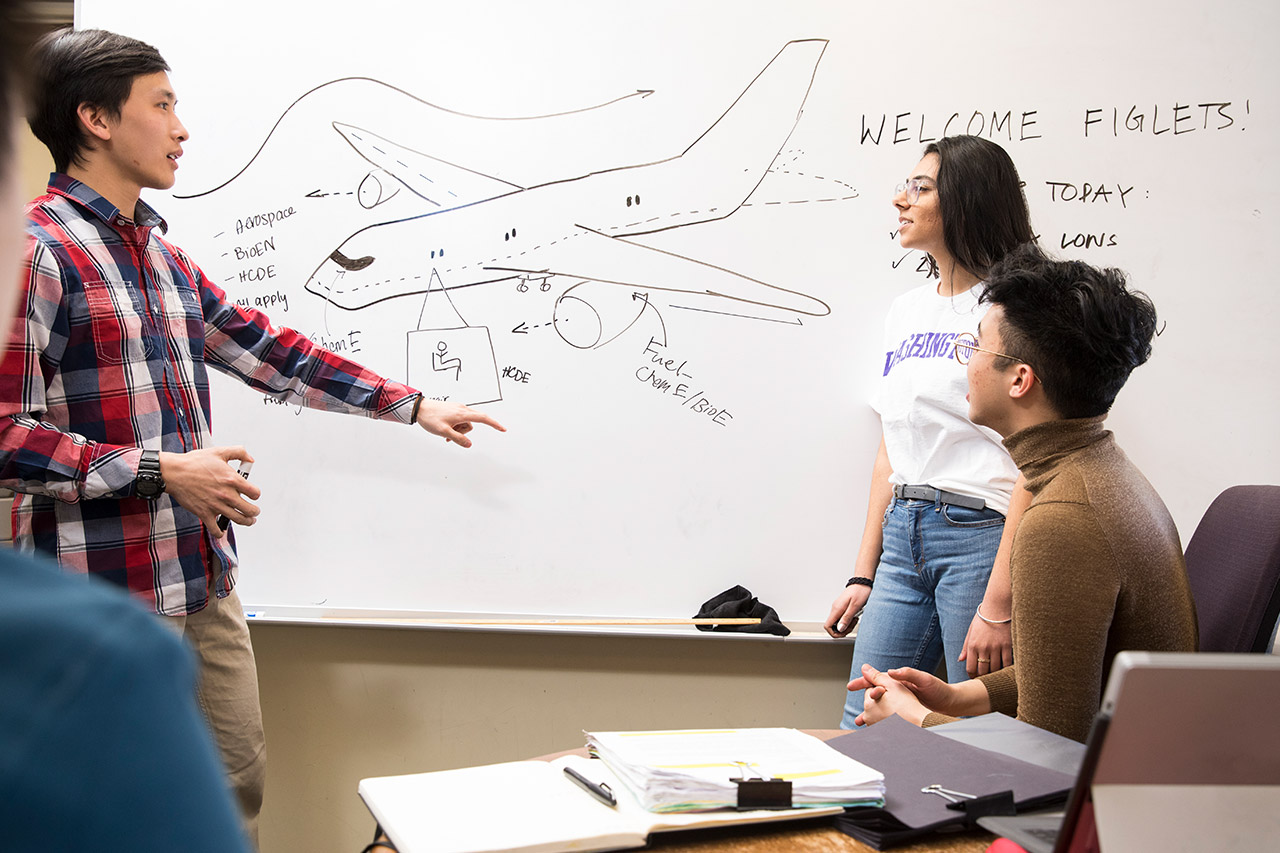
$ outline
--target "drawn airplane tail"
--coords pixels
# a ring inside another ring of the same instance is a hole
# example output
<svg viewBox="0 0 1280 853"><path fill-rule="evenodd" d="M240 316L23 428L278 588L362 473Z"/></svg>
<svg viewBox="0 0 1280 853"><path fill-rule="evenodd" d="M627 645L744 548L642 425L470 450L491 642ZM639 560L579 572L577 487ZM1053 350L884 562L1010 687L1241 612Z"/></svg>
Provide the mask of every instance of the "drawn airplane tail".
<svg viewBox="0 0 1280 853"><path fill-rule="evenodd" d="M829 42L824 39L789 41L757 76L717 121L685 150L685 157L701 148L714 151L729 147L747 147L756 152L777 152L783 147L799 119L819 63Z"/></svg>
<svg viewBox="0 0 1280 853"><path fill-rule="evenodd" d="M818 66L828 43L825 39L789 41L718 119L686 149L679 159L679 170L689 176L701 195L732 200L731 208L719 212L726 216L747 200L766 175L774 160L787 143L800 117Z"/></svg>

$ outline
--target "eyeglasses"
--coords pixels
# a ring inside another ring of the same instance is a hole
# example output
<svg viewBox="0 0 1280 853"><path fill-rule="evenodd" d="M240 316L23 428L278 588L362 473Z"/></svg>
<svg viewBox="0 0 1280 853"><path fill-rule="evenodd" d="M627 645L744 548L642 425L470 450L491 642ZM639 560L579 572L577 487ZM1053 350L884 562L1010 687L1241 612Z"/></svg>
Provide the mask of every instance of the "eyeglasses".
<svg viewBox="0 0 1280 853"><path fill-rule="evenodd" d="M905 194L908 202L911 206L917 204L922 191L932 191L935 187L921 178L913 178L905 182L898 184L895 190L896 194Z"/></svg>
<svg viewBox="0 0 1280 853"><path fill-rule="evenodd" d="M956 360L963 365L967 365L975 352L984 352L995 356L1026 363L1023 359L1010 355L978 347L976 337L970 333L959 333L954 342L954 352Z"/></svg>
<svg viewBox="0 0 1280 853"><path fill-rule="evenodd" d="M982 348L976 345L977 339L972 333L959 333L954 342L954 352L956 360L963 365L967 365L975 352L984 352L994 356L1009 359L1032 367L1032 376L1044 389L1045 385L1038 370L1024 359L1011 355Z"/></svg>

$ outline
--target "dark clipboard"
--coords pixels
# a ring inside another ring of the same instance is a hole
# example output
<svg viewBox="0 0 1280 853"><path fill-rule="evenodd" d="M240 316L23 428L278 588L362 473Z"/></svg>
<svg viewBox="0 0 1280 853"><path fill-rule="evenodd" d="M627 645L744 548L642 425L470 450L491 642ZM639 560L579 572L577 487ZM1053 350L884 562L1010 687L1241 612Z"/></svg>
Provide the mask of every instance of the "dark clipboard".
<svg viewBox="0 0 1280 853"><path fill-rule="evenodd" d="M1076 779L1068 774L957 741L894 717L827 742L831 747L885 774L886 799L884 808L854 808L836 819L836 825L844 832L877 849L886 849L945 831L974 827L977 818L986 814L1026 811L1063 804ZM938 795L922 793L922 788L936 784L975 796L970 805L950 803Z"/></svg>

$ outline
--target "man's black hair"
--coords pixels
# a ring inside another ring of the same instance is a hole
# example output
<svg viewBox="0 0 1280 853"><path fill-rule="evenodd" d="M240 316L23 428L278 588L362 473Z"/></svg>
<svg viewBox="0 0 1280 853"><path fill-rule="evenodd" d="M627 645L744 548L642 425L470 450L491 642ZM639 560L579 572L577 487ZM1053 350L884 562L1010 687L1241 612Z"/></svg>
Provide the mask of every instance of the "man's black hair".
<svg viewBox="0 0 1280 853"><path fill-rule="evenodd" d="M118 118L137 77L170 69L156 48L137 40L102 30L74 30L67 28L52 33L39 41L32 53L32 88L29 121L34 135L48 147L58 171L66 172L71 165L83 165L83 153L89 142L78 118L78 108L85 103L104 109L111 118Z"/></svg>
<svg viewBox="0 0 1280 853"><path fill-rule="evenodd" d="M1052 259L1029 243L1013 252L992 269L980 301L1003 308L1003 321L999 329L1003 351L1033 366L1050 403L1063 418L1095 417L1107 413L1134 368L1148 361L1157 324L1156 308L1144 293L1128 289L1125 273L1115 268L1101 269L1080 261L1064 261Z"/></svg>

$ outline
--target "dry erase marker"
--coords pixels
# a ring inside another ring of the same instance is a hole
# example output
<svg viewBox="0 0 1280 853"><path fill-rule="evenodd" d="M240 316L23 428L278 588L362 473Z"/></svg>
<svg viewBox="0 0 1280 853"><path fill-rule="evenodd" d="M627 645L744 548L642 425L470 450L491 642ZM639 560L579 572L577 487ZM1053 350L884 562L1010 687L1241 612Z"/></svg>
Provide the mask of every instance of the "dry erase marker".
<svg viewBox="0 0 1280 853"><path fill-rule="evenodd" d="M253 463L250 461L241 461L236 471L243 479L247 480L248 476L251 471ZM223 531L227 531L230 521L225 515L219 515L217 519L218 528Z"/></svg>
<svg viewBox="0 0 1280 853"><path fill-rule="evenodd" d="M575 782L602 802L611 807L617 807L617 801L609 786L604 783L594 783L572 768L565 766L563 771Z"/></svg>

